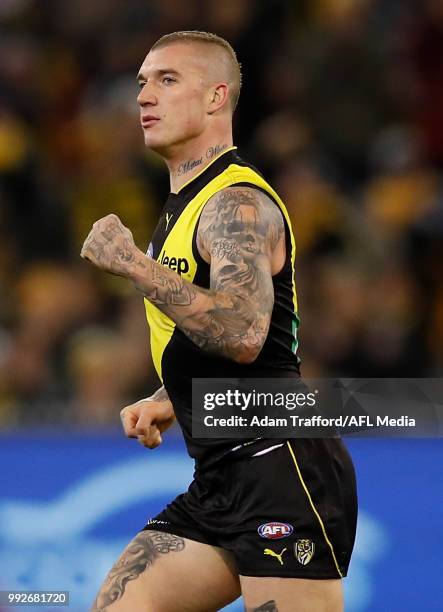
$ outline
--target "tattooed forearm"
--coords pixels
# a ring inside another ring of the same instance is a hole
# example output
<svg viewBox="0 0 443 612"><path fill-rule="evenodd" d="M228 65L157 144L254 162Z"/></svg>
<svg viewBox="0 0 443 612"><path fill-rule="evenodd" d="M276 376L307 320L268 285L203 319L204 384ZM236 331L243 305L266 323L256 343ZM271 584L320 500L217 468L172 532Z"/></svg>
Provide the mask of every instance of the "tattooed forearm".
<svg viewBox="0 0 443 612"><path fill-rule="evenodd" d="M145 296L153 303L159 306L188 306L192 303L196 296L196 287L190 283L183 280L179 275L154 261L149 260L147 265L150 271L150 289L148 286Z"/></svg>
<svg viewBox="0 0 443 612"><path fill-rule="evenodd" d="M90 612L107 612L108 607L123 596L128 582L136 579L162 555L172 552L181 552L185 547L185 540L175 535L153 531L141 531L134 539L125 550L120 558L110 571L92 607Z"/></svg>
<svg viewBox="0 0 443 612"><path fill-rule="evenodd" d="M171 318L182 331L200 348L242 362L251 362L256 358L267 336L274 300L270 258L275 248L284 241L284 225L281 213L268 197L257 190L245 187L232 187L217 193L204 207L199 224L197 241L200 252L210 259L210 289L204 289L189 282L170 268L145 256L135 245L131 233L115 215L109 215L95 223L82 249L82 256L106 271L130 278L146 298Z"/></svg>
<svg viewBox="0 0 443 612"><path fill-rule="evenodd" d="M169 401L169 396L164 386L162 386L156 391L151 395L149 399L160 402L163 401Z"/></svg>
<svg viewBox="0 0 443 612"><path fill-rule="evenodd" d="M143 264L145 271L139 265L133 279L137 287L147 298L172 319L183 332L200 348L241 362L255 359L265 340L268 331L274 300L270 261L272 251L284 235L283 218L276 206L263 194L250 188L230 188L218 193L206 204L201 217L198 233L199 248L209 254L211 270L210 289L206 290L190 283L168 268L152 260L146 260Z"/></svg>
<svg viewBox="0 0 443 612"><path fill-rule="evenodd" d="M259 336L266 333L267 327L257 320L257 314L247 299L234 293L204 289L191 284L169 269L149 259L146 264L147 272L140 274L135 282L137 288L144 293L145 297L176 322L177 326L195 343L201 348L235 359L242 359L242 350L246 346L260 350Z"/></svg>
<svg viewBox="0 0 443 612"><path fill-rule="evenodd" d="M259 606L259 607L250 608L246 611L248 612L278 612L278 609L275 600L270 600L265 603Z"/></svg>

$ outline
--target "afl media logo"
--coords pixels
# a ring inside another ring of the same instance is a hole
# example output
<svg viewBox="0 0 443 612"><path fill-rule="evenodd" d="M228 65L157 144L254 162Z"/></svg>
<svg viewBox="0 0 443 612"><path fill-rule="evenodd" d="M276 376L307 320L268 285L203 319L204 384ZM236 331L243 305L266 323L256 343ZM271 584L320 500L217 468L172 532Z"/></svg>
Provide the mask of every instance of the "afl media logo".
<svg viewBox="0 0 443 612"><path fill-rule="evenodd" d="M293 526L289 524L280 522L271 522L260 525L258 532L261 537L268 539L279 539L287 537L291 535L293 531Z"/></svg>

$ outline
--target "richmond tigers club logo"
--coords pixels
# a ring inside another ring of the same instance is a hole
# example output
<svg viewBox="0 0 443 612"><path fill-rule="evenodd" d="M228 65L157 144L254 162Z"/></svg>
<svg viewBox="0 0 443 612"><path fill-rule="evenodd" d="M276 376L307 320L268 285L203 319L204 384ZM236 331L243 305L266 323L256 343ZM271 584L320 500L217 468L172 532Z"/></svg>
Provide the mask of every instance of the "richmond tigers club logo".
<svg viewBox="0 0 443 612"><path fill-rule="evenodd" d="M307 539L298 539L294 545L294 553L297 561L303 565L307 565L313 557L315 549L315 544L311 540Z"/></svg>

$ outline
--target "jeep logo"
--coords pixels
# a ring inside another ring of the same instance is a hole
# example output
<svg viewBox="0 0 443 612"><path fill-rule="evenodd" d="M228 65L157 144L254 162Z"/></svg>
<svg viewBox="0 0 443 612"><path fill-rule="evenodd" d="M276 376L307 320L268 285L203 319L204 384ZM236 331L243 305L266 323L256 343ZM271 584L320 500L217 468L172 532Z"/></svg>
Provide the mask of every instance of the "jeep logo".
<svg viewBox="0 0 443 612"><path fill-rule="evenodd" d="M189 264L186 258L169 257L165 254L164 250L161 255L160 263L165 266L169 267L171 270L175 271L180 275L189 272Z"/></svg>

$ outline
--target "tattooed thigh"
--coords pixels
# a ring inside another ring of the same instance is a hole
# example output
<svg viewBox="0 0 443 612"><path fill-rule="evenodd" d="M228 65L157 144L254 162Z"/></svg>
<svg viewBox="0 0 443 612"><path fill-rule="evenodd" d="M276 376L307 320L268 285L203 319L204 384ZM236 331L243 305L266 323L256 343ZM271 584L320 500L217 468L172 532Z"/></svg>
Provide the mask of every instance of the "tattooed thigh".
<svg viewBox="0 0 443 612"><path fill-rule="evenodd" d="M185 539L171 534L153 531L141 531L128 546L108 574L92 607L90 612L105 612L110 605L122 598L129 582L137 579L145 570L154 565L161 556L173 552L181 552L185 547Z"/></svg>
<svg viewBox="0 0 443 612"><path fill-rule="evenodd" d="M341 579L319 579L319 580L285 577L253 577L241 576L242 592L245 600L247 612L343 612L343 596Z"/></svg>
<svg viewBox="0 0 443 612"><path fill-rule="evenodd" d="M270 600L257 607L247 609L247 612L278 612L278 609L275 600Z"/></svg>

